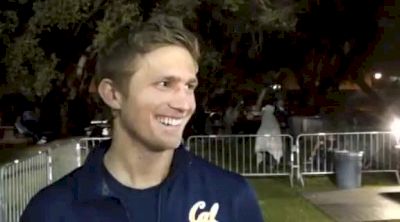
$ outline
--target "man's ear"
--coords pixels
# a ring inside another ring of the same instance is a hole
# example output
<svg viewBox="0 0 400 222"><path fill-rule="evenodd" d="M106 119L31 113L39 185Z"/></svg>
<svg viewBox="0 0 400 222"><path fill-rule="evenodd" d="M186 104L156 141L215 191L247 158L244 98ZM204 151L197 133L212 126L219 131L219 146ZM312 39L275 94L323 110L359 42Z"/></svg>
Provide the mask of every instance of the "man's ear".
<svg viewBox="0 0 400 222"><path fill-rule="evenodd" d="M102 79L98 86L98 92L103 101L113 110L118 110L121 108L122 100L122 96L121 92L117 89L113 81L109 79L105 78L106 79Z"/></svg>

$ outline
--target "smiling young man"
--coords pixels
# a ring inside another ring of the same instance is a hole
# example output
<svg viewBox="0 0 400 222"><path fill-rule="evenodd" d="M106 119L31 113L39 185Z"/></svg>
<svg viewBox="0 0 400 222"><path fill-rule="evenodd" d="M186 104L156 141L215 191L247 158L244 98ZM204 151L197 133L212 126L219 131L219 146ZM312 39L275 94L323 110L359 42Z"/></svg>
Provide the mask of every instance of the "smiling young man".
<svg viewBox="0 0 400 222"><path fill-rule="evenodd" d="M90 153L84 165L40 192L31 200L21 218L23 222L99 221L140 222L262 222L262 216L253 191L243 177L220 169L196 157L185 149L181 143L183 130L193 113L196 107L194 92L197 85L197 78L199 51L196 37L184 28L181 21L173 17L159 16L151 19L135 29L122 34L107 48L99 56L97 70L99 77L98 92L105 103L111 108L113 116L113 129L112 140L97 147Z"/></svg>

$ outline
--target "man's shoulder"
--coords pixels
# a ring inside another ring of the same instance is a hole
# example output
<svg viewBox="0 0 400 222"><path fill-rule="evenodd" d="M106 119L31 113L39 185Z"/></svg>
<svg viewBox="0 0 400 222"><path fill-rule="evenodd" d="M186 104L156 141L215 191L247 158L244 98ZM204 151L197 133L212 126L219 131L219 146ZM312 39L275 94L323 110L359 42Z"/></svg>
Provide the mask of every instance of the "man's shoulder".
<svg viewBox="0 0 400 222"><path fill-rule="evenodd" d="M40 218L44 215L46 215L46 218L52 218L52 215L57 215L57 212L62 212L66 210L71 205L72 201L76 198L77 182L77 178L79 174L80 168L78 168L50 185L42 189L32 197L24 211L22 218L26 218L30 217L33 218Z"/></svg>
<svg viewBox="0 0 400 222"><path fill-rule="evenodd" d="M236 186L236 188L243 187L243 186L247 187L247 183L244 177L241 175L237 173L230 171L227 170L215 165L201 158L194 155L193 156L191 165L193 166L191 168L196 171L197 175L198 175L203 178L213 181L213 183L217 183L221 185L226 184L230 186Z"/></svg>
<svg viewBox="0 0 400 222"><path fill-rule="evenodd" d="M55 182L39 191L35 197L40 198L52 198L59 199L56 197L59 197L65 200L65 198L72 198L73 194L76 190L78 181L77 181L80 176L82 168L77 168L71 172L56 181Z"/></svg>

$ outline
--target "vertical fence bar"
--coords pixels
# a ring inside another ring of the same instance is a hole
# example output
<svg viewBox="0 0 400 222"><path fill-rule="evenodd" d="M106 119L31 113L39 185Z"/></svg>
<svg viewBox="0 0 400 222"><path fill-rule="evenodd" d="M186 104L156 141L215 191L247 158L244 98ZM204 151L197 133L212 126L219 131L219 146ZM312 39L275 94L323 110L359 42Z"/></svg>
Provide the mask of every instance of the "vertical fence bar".
<svg viewBox="0 0 400 222"><path fill-rule="evenodd" d="M246 162L245 151L246 143L243 143L242 146L241 160L241 164L242 168L240 172L241 173L245 172L245 160Z"/></svg>
<svg viewBox="0 0 400 222"><path fill-rule="evenodd" d="M253 141L253 137L250 136L249 138L250 144L246 148L248 151L248 170L245 172L249 173L253 173L253 172L252 168L253 170L252 163L253 165L252 158L253 160L252 156L253 158L252 151L252 147L254 147Z"/></svg>
<svg viewBox="0 0 400 222"><path fill-rule="evenodd" d="M231 142L233 141L230 141L229 146L228 157L229 161L229 165L228 170L231 171L232 171L232 144ZM237 137L234 138L234 143L237 144Z"/></svg>
<svg viewBox="0 0 400 222"><path fill-rule="evenodd" d="M6 221L6 205L5 192L6 186L5 188L4 168L0 168L0 220L2 221Z"/></svg>
<svg viewBox="0 0 400 222"><path fill-rule="evenodd" d="M13 165L12 166L12 178L11 176L12 184L12 201L11 199L12 207L12 221L16 221L16 213L18 209L17 210L16 203L16 192L17 194L16 185L16 164L18 164L18 162L17 162Z"/></svg>
<svg viewBox="0 0 400 222"><path fill-rule="evenodd" d="M235 166L235 170L237 173L239 165L239 163L238 165L239 161L239 143L235 150L235 159L236 157Z"/></svg>

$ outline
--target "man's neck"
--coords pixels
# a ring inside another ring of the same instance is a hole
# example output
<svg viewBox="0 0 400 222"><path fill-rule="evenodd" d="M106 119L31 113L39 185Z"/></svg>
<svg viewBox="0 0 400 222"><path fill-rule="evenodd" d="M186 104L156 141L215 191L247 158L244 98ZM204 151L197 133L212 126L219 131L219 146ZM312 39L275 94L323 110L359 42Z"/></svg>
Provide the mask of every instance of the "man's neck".
<svg viewBox="0 0 400 222"><path fill-rule="evenodd" d="M168 175L172 161L174 150L169 150L161 152L159 151L152 151L136 141L129 140L127 141L120 138L113 138L111 146L105 155L104 160L103 159L106 168L116 180L126 186L137 189L146 189L160 184Z"/></svg>

